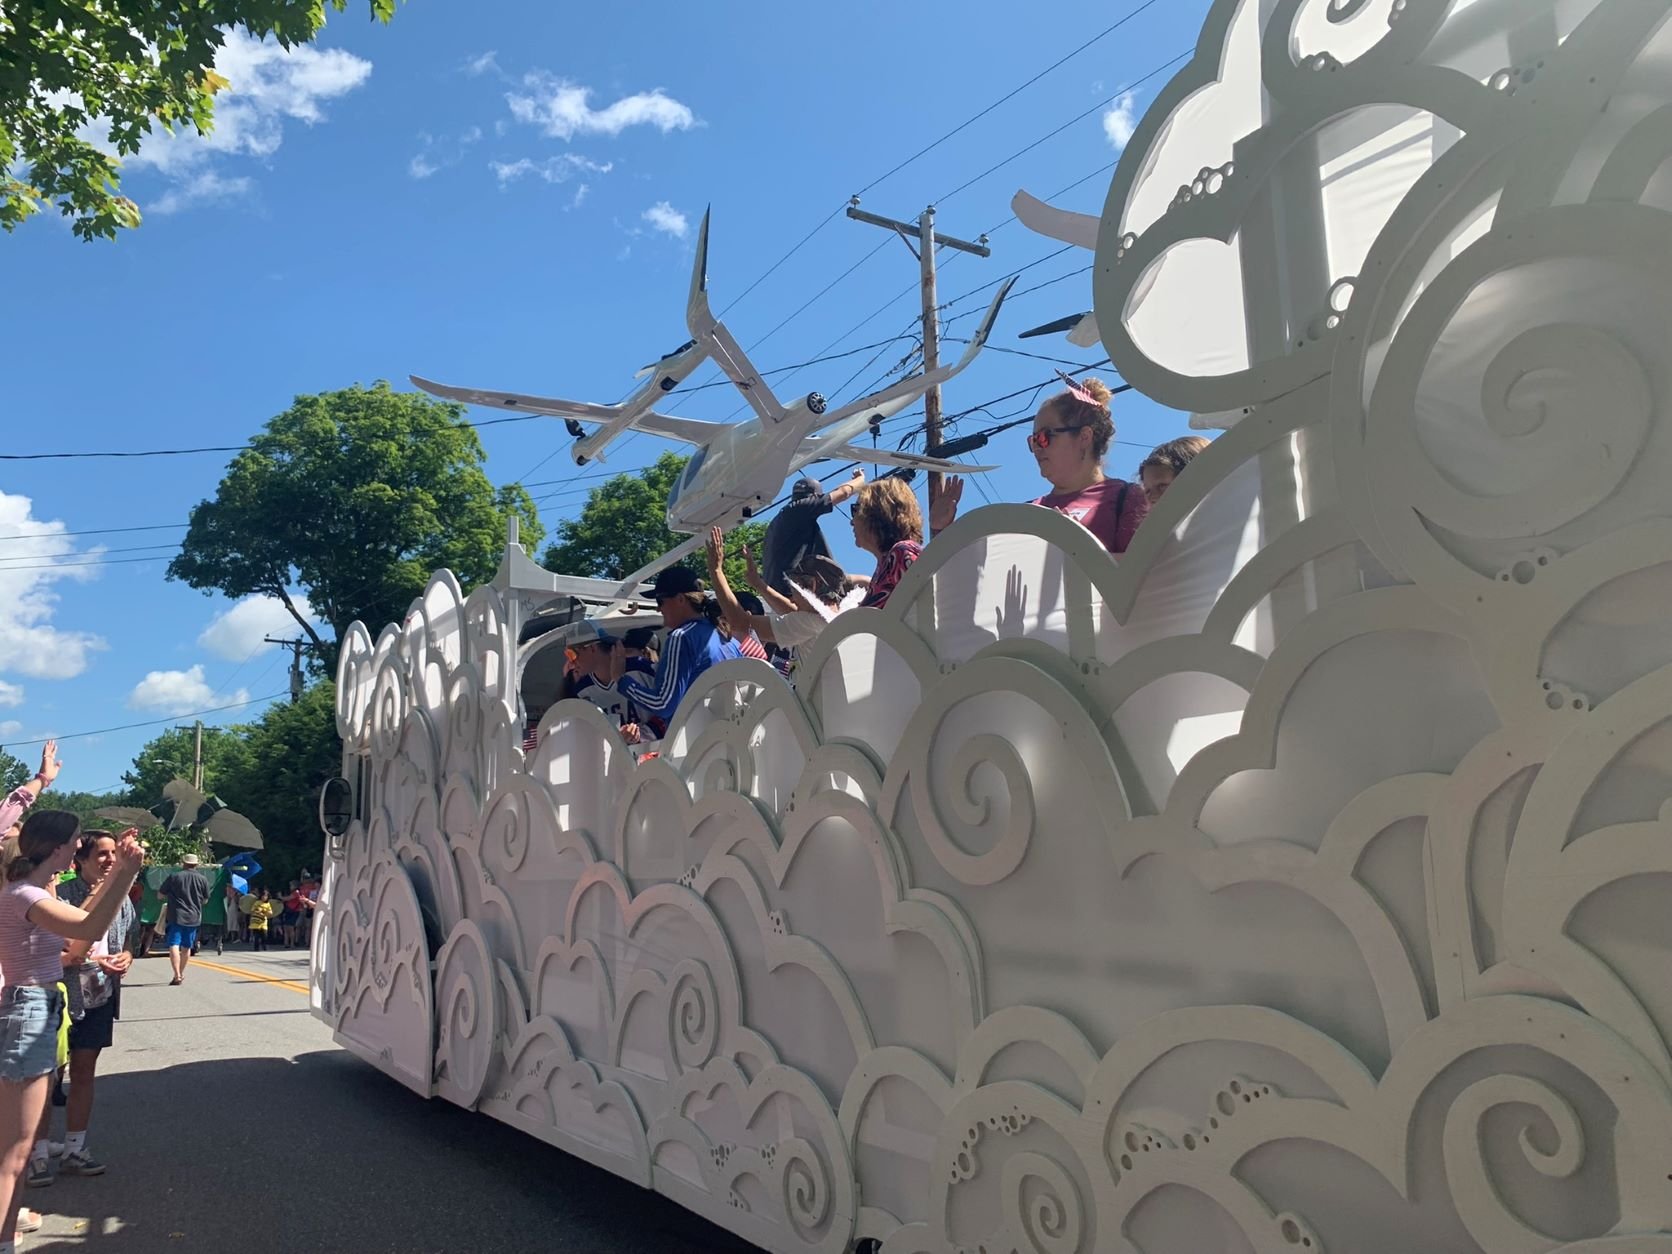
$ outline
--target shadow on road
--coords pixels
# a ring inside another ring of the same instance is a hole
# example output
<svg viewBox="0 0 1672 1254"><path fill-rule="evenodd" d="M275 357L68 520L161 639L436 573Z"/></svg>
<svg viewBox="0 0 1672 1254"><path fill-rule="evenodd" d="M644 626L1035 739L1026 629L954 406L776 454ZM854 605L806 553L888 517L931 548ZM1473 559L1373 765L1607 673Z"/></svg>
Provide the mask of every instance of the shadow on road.
<svg viewBox="0 0 1672 1254"><path fill-rule="evenodd" d="M29 1191L29 1203L47 1213L47 1225L27 1246L28 1251L172 1254L315 1250L402 1254L754 1254L754 1248L660 1197L488 1119L441 1101L425 1101L343 1051L321 1051L289 1060L265 1058L219 1059L101 1077L91 1146L110 1166L107 1176L60 1179L49 1189Z"/></svg>

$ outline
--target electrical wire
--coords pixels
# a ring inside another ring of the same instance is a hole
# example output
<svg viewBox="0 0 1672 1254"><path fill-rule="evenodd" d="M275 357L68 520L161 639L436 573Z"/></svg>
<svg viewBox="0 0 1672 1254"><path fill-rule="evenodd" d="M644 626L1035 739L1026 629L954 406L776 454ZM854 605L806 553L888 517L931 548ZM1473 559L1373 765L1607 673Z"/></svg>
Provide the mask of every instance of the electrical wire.
<svg viewBox="0 0 1672 1254"><path fill-rule="evenodd" d="M1160 0L1144 0L1143 3L1024 82L924 147L860 189L856 195L863 195L964 130L1052 72L1114 32L1156 4Z"/></svg>
<svg viewBox="0 0 1672 1254"><path fill-rule="evenodd" d="M112 733L163 724L244 707L288 696L288 691L210 708L176 714L168 717L99 729L7 742L9 748L43 744L50 740L60 741Z"/></svg>

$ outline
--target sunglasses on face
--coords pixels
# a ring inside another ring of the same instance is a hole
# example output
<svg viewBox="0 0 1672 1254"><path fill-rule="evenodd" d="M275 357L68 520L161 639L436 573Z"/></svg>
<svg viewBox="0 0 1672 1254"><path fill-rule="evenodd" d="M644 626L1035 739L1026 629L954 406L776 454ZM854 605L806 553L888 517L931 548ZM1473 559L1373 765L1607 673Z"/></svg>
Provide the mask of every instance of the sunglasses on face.
<svg viewBox="0 0 1672 1254"><path fill-rule="evenodd" d="M1056 435L1069 435L1083 428L1072 426L1054 427L1042 428L1034 431L1027 436L1027 443L1031 448L1041 451L1047 450Z"/></svg>

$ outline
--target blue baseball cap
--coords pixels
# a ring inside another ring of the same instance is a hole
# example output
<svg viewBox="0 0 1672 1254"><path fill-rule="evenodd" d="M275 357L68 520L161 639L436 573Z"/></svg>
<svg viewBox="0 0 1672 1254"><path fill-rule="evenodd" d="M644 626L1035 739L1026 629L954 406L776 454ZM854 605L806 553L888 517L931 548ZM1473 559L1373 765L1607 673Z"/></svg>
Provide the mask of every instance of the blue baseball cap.
<svg viewBox="0 0 1672 1254"><path fill-rule="evenodd" d="M593 620L587 619L576 625L576 633L570 642L572 648L596 643L613 643L617 639Z"/></svg>

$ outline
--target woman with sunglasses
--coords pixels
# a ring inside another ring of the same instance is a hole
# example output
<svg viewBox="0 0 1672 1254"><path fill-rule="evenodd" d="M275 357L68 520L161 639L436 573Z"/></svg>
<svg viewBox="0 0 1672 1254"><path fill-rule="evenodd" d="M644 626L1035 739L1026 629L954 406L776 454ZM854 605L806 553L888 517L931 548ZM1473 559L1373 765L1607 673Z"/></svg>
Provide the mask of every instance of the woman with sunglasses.
<svg viewBox="0 0 1672 1254"><path fill-rule="evenodd" d="M1090 530L1111 554L1123 554L1149 508L1140 487L1105 475L1102 462L1116 433L1108 405L1113 392L1096 377L1076 382L1063 375L1067 388L1046 400L1038 409L1027 443L1042 476L1051 484L1052 491L1031 502L1065 514ZM948 477L930 509L932 534L945 529L955 518L963 487L960 477Z"/></svg>

